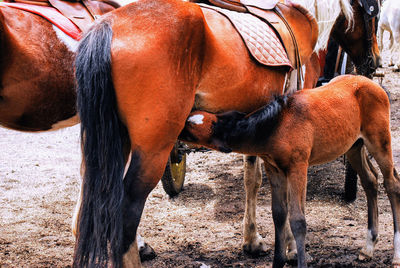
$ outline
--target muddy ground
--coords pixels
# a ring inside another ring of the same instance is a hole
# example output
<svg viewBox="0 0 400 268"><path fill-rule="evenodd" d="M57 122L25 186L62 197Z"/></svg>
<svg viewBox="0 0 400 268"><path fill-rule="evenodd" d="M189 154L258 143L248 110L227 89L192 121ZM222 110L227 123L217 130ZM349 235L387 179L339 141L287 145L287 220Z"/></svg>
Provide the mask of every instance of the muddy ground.
<svg viewBox="0 0 400 268"><path fill-rule="evenodd" d="M258 217L259 231L272 248L265 257L252 258L243 254L241 250L242 230L242 216L244 212L244 201L242 159L241 155L208 152L190 154L184 191L178 197L170 199L160 185L150 194L140 226L140 232L157 253L156 259L144 263L144 267L199 267L203 264L213 267L270 267L273 255L272 250L274 233L270 205L270 189L265 177L258 199ZM79 126L55 132L32 134L0 129L0 267L70 267L74 243L70 228L71 216L78 193L80 177ZM310 265L314 267L386 267L390 265L393 252L393 235L392 218L388 199L384 192L381 177L379 189L380 236L375 255L371 261L357 261L358 252L365 240L367 222L365 194L360 190L357 199L353 204L347 204L342 201L344 181L344 168L342 158L331 163L310 169L306 210L306 216L308 225L307 250L313 259ZM382 69L386 74L383 83L391 93L392 103L392 125L393 149L396 166L400 170L400 74L387 67Z"/></svg>

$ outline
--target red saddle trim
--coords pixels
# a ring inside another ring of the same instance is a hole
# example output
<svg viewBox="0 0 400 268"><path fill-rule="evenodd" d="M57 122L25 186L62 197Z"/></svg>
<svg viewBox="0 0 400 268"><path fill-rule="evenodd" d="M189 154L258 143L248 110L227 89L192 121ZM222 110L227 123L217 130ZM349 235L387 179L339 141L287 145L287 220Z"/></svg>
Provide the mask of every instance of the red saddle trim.
<svg viewBox="0 0 400 268"><path fill-rule="evenodd" d="M0 7L4 6L11 7L15 8L34 13L41 16L49 21L56 26L66 34L76 40L80 40L82 36L80 29L71 21L59 12L59 11L52 7L39 6L20 3L16 3L0 2Z"/></svg>

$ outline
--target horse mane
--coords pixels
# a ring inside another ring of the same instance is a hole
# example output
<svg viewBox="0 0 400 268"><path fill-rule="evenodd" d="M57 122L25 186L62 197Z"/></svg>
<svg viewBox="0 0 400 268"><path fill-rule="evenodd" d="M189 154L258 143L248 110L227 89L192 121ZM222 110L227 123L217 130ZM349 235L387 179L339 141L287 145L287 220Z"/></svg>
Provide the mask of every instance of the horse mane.
<svg viewBox="0 0 400 268"><path fill-rule="evenodd" d="M350 28L353 24L353 10L351 4L349 0L291 0L289 1L303 6L313 14L317 21L319 29L319 33L317 43L314 50L317 52L321 50L326 49L330 34L332 28L337 18L342 11L343 13L349 23Z"/></svg>
<svg viewBox="0 0 400 268"><path fill-rule="evenodd" d="M213 137L220 141L228 148L233 149L242 145L247 142L251 144L265 143L266 141L274 131L279 123L281 112L287 105L289 97L286 95L281 96L277 96L273 101L252 113L246 116L245 114L235 111L222 114L217 116L218 120L213 127Z"/></svg>

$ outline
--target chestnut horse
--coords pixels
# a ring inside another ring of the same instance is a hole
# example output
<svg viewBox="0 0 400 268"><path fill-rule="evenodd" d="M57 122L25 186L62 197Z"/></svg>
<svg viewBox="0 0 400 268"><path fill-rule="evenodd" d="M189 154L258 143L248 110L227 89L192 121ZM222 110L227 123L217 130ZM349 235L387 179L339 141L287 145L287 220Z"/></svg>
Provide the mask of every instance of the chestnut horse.
<svg viewBox="0 0 400 268"><path fill-rule="evenodd" d="M195 4L171 0L150 1L144 0L119 9L102 19L81 42L76 63L79 114L82 121L81 127L85 169L81 207L78 219L78 237L73 261L77 267L95 264L105 265L110 261L116 266L122 265L122 255L135 251L134 239L146 198L158 182L163 172L168 155L184 124L186 117L193 108L215 113L234 109L243 112L250 112L268 102L274 94L281 94L287 69L280 67L267 68L253 62L250 58L239 37L225 17L208 10L202 10ZM313 43L310 33L313 27L312 20L298 17L294 20L294 14L288 21L294 26L295 31L302 30L302 34L296 33L302 45ZM131 159L127 173L123 176L124 164L123 150L131 149ZM258 237L250 237L248 242L245 235L245 243L259 243ZM297 14L307 13L298 6ZM132 264L128 259L124 258L125 264Z"/></svg>
<svg viewBox="0 0 400 268"><path fill-rule="evenodd" d="M306 231L305 207L307 180L307 170L309 166L322 164L332 160L345 153L352 165L359 175L367 196L368 208L368 226L366 246L361 250L361 257L372 257L378 234L378 209L377 205L378 175L366 152L365 147L375 159L383 175L385 188L391 204L394 224L394 250L393 265L397 267L400 263L400 178L394 167L392 155L390 127L390 106L388 96L378 84L362 76L345 75L335 78L328 84L319 88L301 90L292 95L277 98L271 103L247 116L243 113L233 112L217 115L199 111L192 113L180 138L198 144L225 152L232 151L260 156L264 161L265 168L271 185L273 219L275 227L275 240L274 267L283 267L287 259L286 252L287 237L292 238L291 229L297 246L298 267L306 267L305 241ZM198 119L193 123L193 116Z"/></svg>

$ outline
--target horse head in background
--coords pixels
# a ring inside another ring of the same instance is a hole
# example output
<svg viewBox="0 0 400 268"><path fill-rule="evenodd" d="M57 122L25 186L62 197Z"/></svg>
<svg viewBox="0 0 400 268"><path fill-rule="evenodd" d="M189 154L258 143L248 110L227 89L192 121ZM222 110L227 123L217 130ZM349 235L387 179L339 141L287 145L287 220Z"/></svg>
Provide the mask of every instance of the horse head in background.
<svg viewBox="0 0 400 268"><path fill-rule="evenodd" d="M371 78L376 69L379 67L380 55L376 36L380 10L380 0L351 0L354 16L354 22L351 24L346 20L344 16L339 16L334 25L331 33L332 37L336 40L349 55L356 67L357 73Z"/></svg>

